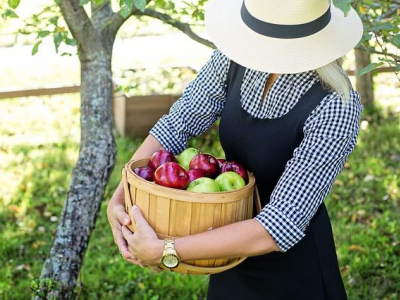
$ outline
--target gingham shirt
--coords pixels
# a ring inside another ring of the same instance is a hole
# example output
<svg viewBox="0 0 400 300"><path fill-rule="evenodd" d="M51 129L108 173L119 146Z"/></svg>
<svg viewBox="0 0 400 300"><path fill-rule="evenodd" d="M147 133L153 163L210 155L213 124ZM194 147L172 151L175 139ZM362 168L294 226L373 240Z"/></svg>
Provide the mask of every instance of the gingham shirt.
<svg viewBox="0 0 400 300"><path fill-rule="evenodd" d="M336 92L328 94L308 117L303 128L304 138L299 147L294 150L293 158L287 162L285 169L271 196L270 201L255 218L269 233L283 252L295 245L304 235L305 230L319 206L323 202L330 190L336 177L341 171L348 156L352 151L356 143L359 130L359 124L362 111L359 94L352 90L347 105L343 105L341 98ZM149 132L167 149L171 149L176 155L185 149L189 138L199 135L204 132L220 117L226 100L227 90L227 76L230 60L217 49L210 59L200 71L195 80L188 85L182 96L172 107L168 115L164 115ZM286 114L319 78L314 71L295 74L281 74L268 91L265 101L260 101L262 96L268 73L246 69L241 88L241 106L255 118L268 119L278 118Z"/></svg>

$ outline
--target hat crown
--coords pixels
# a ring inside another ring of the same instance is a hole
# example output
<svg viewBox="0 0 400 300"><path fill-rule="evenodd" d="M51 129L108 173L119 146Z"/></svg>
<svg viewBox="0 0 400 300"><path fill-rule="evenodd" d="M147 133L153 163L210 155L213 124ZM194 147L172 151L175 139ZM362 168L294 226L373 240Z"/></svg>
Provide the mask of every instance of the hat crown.
<svg viewBox="0 0 400 300"><path fill-rule="evenodd" d="M304 24L315 20L322 16L328 9L330 5L330 0L244 0L244 3L249 13L254 17L262 21L275 24L286 25Z"/></svg>

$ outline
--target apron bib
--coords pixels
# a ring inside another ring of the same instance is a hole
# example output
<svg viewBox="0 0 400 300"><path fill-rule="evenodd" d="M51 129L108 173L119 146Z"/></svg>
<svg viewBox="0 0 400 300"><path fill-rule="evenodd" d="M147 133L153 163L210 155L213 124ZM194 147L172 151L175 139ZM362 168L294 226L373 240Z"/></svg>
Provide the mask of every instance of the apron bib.
<svg viewBox="0 0 400 300"><path fill-rule="evenodd" d="M347 300L346 294L339 270L332 231L330 221L324 204L321 204L306 230L304 238L285 253L276 252L265 255L250 257L236 267L218 274L210 275L210 280L207 299L212 300L315 300ZM268 203L271 195L285 168L286 162L293 157L293 152L300 144L304 137L303 130L304 124L310 114L329 93L323 89L319 82L313 85L302 97L289 112L280 118L272 119L262 119L254 118L241 107L240 100L240 90L245 68L231 61L228 76L228 91L226 103L221 117L219 133L221 144L225 152L227 160L236 160L254 174L263 206Z"/></svg>

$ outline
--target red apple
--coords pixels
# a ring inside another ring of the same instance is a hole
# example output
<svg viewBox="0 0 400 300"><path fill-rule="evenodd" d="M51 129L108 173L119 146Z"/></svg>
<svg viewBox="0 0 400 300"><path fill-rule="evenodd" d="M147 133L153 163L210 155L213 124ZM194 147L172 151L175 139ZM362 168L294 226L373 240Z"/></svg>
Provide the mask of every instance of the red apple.
<svg viewBox="0 0 400 300"><path fill-rule="evenodd" d="M158 184L167 187L179 189L186 189L189 183L189 176L186 170L180 165L176 162L166 162L157 168L154 174L154 181Z"/></svg>
<svg viewBox="0 0 400 300"><path fill-rule="evenodd" d="M217 158L217 160L219 164L220 170L222 165L222 164L226 162L226 159L221 158Z"/></svg>
<svg viewBox="0 0 400 300"><path fill-rule="evenodd" d="M204 177L205 177L203 172L201 170L193 169L188 171L189 178L189 182L191 182L199 178Z"/></svg>
<svg viewBox="0 0 400 300"><path fill-rule="evenodd" d="M194 156L190 162L189 167L190 170L194 169L197 170L201 170L204 174L205 177L215 178L219 173L219 165L217 159L213 156L209 154L205 154L201 153Z"/></svg>
<svg viewBox="0 0 400 300"><path fill-rule="evenodd" d="M142 178L148 181L153 181L154 170L151 168L147 166L142 166L134 169L134 173L141 177Z"/></svg>
<svg viewBox="0 0 400 300"><path fill-rule="evenodd" d="M228 161L222 164L220 172L221 174L225 172L231 171L235 172L241 176L244 180L246 184L248 181L248 174L246 169L239 163L235 161Z"/></svg>
<svg viewBox="0 0 400 300"><path fill-rule="evenodd" d="M160 150L153 153L149 160L148 166L154 170L156 170L158 167L167 162L178 162L173 154L173 153L167 150Z"/></svg>

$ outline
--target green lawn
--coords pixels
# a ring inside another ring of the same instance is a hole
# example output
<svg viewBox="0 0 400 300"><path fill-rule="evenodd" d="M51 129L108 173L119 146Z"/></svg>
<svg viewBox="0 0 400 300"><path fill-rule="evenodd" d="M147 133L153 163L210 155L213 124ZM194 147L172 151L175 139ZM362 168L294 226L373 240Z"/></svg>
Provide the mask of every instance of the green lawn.
<svg viewBox="0 0 400 300"><path fill-rule="evenodd" d="M48 252L68 187L70 173L77 158L79 146L79 100L76 95L6 100L0 100L0 161L2 165L0 172L0 262L2 266L0 273L0 299L26 299L30 297L32 280L38 278L44 260ZM346 164L326 202L332 220L341 270L350 299L400 299L400 167L400 114L385 109L370 116L365 115L357 147ZM156 274L127 264L119 255L108 226L105 211L107 203L120 178L119 172L124 162L128 160L139 144L140 140L117 138L118 150L118 162L106 191L105 199L82 267L79 292L83 299L204 299L207 283L207 276L182 276L168 273ZM222 153L216 138L216 131L212 130L209 134L191 141L191 145L218 154Z"/></svg>

